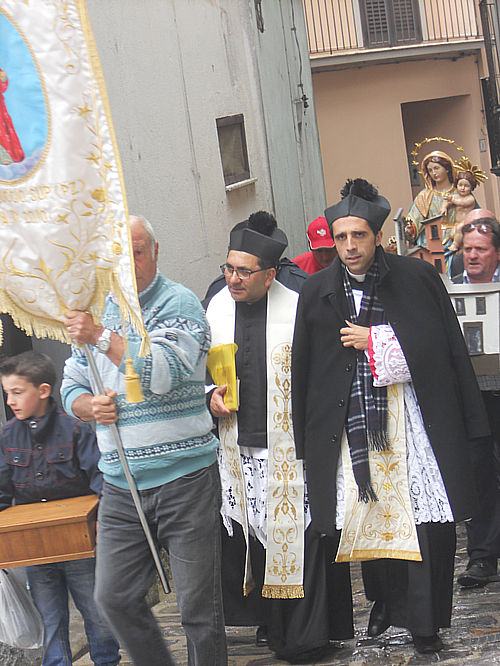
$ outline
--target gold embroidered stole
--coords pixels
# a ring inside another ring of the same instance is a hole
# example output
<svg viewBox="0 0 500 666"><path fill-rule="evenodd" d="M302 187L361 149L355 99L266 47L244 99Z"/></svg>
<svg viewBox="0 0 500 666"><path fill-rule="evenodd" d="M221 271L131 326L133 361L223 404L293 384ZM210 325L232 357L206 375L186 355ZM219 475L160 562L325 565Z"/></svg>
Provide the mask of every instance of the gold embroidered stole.
<svg viewBox="0 0 500 666"><path fill-rule="evenodd" d="M345 493L345 503L344 524L336 560L337 562L358 561L386 558L421 561L421 557L415 523L409 494L406 455L406 442L403 388L401 384L387 386L388 404L388 432L390 444L390 450L380 452L369 450L369 460L371 480L379 501L366 503L358 501L358 489L353 474L347 437L344 430L341 448Z"/></svg>
<svg viewBox="0 0 500 666"><path fill-rule="evenodd" d="M274 280L268 292L266 335L268 463L267 496L267 541L265 577L262 596L274 598L303 598L304 537L304 478L302 461L296 459L291 416L291 389L290 382L291 360L291 348L298 295ZM237 442L237 413L226 419L219 419L219 434L220 442L219 461L229 475L237 506L233 509L232 517L241 524L246 542L246 558L243 591L246 596L253 587L248 545L249 533L244 477L239 448ZM211 300L207 310L207 316L212 332L212 346L234 342L235 314L235 303L226 287Z"/></svg>

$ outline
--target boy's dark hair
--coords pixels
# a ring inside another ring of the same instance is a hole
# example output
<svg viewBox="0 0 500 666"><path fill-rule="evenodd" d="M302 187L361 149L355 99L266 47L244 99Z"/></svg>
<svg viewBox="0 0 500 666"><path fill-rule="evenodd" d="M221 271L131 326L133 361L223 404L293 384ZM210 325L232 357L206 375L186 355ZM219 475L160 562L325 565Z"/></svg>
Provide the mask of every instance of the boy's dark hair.
<svg viewBox="0 0 500 666"><path fill-rule="evenodd" d="M39 386L43 383L49 384L53 388L56 381L56 372L54 364L50 357L45 354L33 351L27 351L20 354L7 358L0 362L0 376L17 375L24 377L35 386Z"/></svg>

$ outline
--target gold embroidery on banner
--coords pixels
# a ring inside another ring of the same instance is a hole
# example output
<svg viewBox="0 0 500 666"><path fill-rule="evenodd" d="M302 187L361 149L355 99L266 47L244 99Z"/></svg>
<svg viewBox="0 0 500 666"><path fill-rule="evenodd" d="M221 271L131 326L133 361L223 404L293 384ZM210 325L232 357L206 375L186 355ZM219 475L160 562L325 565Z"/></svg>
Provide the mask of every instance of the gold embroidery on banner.
<svg viewBox="0 0 500 666"><path fill-rule="evenodd" d="M70 3L65 0L53 0L49 3L54 7L56 14L53 25L54 29L54 33L61 43L67 56L67 61L65 65L65 69L68 74L78 74L81 69L81 54L80 50L75 42L75 36L78 31L78 26L75 25L68 10Z"/></svg>
<svg viewBox="0 0 500 666"><path fill-rule="evenodd" d="M123 248L131 247L126 221L128 215L120 162L105 90L102 86L102 75L86 14L83 0L45 0L45 16L57 50L58 75L83 73L87 45L92 72L85 76L87 88L73 107L73 113L83 120L93 142L85 158L98 172L99 180L90 177L91 185L80 179L70 180L72 173L64 174L68 182L44 183L31 187L12 187L32 177L46 159L52 139L52 119L46 84L32 49L19 25L1 9L20 34L30 52L44 96L47 121L47 138L42 157L29 173L16 180L1 181L0 197L0 201L14 205L1 207L0 225L51 225L44 234L49 245L47 252L39 252L35 245L34 258L29 265L19 262L24 253L20 250L25 230L21 227L12 244L4 248L0 263L5 274L0 299L1 309L10 313L17 324L29 334L69 342L66 331L60 320L66 310L87 308L100 319L106 293L113 290L121 310L141 337L141 356L149 351L149 338L144 328L139 309L130 297L135 291L133 262L127 263ZM124 200L112 201L109 193L118 177ZM119 276L129 265L132 281L121 289ZM26 25L29 13L18 6L19 21ZM109 138L105 128L106 117L109 124ZM62 235L56 235L57 226Z"/></svg>
<svg viewBox="0 0 500 666"><path fill-rule="evenodd" d="M119 237L112 240L104 230L110 230L113 235L119 235L109 195L111 163L106 159L97 104L95 87L91 92L92 102L84 96L84 105L91 108L94 113L85 115L87 129L93 137L86 159L97 168L102 186L87 193L84 180L67 184L58 184L52 188L58 196L73 195L66 207L61 206L57 218L72 222L71 235L67 242L47 241L59 248L62 261L57 270L51 267L39 256L38 265L32 266L29 273L21 271L16 265L16 240L11 244L0 261L3 272L14 277L45 283L46 287L32 287L33 297L29 297L30 287L24 284L25 304L34 304L47 287L46 298L58 305L53 309L55 320L63 320L65 311L72 308L60 291L68 291L68 279L73 283L69 291L73 295L88 294L89 309L100 319L107 291L114 290L121 310L128 313L132 325L140 332L144 326L128 305L115 276L110 274L114 270L113 260L96 252L95 248L106 238L106 245L111 249L111 256L121 256L122 246ZM13 294L6 294L0 299L3 304L10 303L9 310L18 325L30 334L43 332L62 341L70 342L66 332L59 322L50 326L42 322L36 323L31 316L22 306L22 300L15 302ZM148 338L143 338L143 348L146 349L145 342ZM51 188L47 186L46 196L50 193ZM44 319L40 313L36 317Z"/></svg>
<svg viewBox="0 0 500 666"><path fill-rule="evenodd" d="M11 316L16 326L24 330L30 336L35 336L39 338L46 338L46 337L70 344L71 340L64 325L60 322L40 315L34 317L32 313L25 310L4 290L0 290L0 312L8 312ZM93 309L99 317L102 312L105 296L108 291L113 291L120 286L115 284L115 279L111 271L97 268L96 271L96 281L99 286L98 292L103 296L94 303Z"/></svg>
<svg viewBox="0 0 500 666"><path fill-rule="evenodd" d="M103 74L89 18L86 9L85 0L75 0L75 3L86 44L90 63L100 94L100 99L108 125L108 129L118 177L123 200L124 218L116 221L117 226L126 236L122 242L126 246L125 239L128 244L128 255L133 258L133 250L131 238L127 225L129 215L123 171L108 97ZM138 318L135 312L130 309L126 300L120 289L119 293L115 292L118 297L120 307L128 316L133 327L140 333L142 340L139 356L149 354L150 344L149 336L143 325L142 319ZM135 285L135 268L132 260L130 267L135 294L138 302L137 291ZM116 250L123 247L115 240L113 247L116 255L120 254Z"/></svg>

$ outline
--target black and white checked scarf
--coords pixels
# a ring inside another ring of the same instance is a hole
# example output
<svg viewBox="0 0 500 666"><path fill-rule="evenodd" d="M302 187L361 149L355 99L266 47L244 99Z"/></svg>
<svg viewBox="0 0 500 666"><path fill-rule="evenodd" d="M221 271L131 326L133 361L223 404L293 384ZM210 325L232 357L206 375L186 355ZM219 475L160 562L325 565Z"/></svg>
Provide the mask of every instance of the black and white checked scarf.
<svg viewBox="0 0 500 666"><path fill-rule="evenodd" d="M365 352L361 350L356 350L356 368L349 399L346 430L354 476L359 490L359 501L367 502L379 500L371 484L368 457L369 448L380 451L389 448L387 433L387 387L373 387L373 378ZM377 260L370 267L363 284L364 291L359 313L357 314L350 280L345 265L343 267L343 280L347 301L350 321L362 326L369 326L387 323L385 313L375 293L375 285L380 277Z"/></svg>

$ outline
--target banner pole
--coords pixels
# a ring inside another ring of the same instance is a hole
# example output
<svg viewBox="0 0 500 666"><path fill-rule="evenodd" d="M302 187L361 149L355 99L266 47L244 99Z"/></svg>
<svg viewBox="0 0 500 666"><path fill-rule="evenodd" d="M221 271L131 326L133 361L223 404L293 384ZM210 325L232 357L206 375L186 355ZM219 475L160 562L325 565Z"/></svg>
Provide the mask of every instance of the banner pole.
<svg viewBox="0 0 500 666"><path fill-rule="evenodd" d="M126 479L145 535L152 555L164 590L166 594L171 592L156 546L152 537L151 532L141 505L140 499L135 482L129 468L120 434L116 422L109 426L113 435L117 449L118 456L123 468ZM104 394L104 387L93 356L88 344L84 344L84 352L95 379L99 393Z"/></svg>

